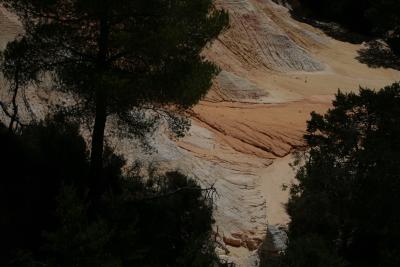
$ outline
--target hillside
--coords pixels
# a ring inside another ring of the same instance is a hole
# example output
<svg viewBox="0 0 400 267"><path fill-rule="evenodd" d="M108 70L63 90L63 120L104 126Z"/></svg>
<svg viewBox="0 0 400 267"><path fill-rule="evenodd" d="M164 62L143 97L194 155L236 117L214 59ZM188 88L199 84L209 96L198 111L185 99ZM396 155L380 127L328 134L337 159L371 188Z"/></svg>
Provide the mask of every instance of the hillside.
<svg viewBox="0 0 400 267"><path fill-rule="evenodd" d="M265 237L268 226L275 230L277 225L284 225L289 221L283 206L288 194L281 191L282 184L293 182L294 172L289 165L295 149L303 146L302 136L311 111L324 112L329 108L333 96L339 88L343 91L357 91L360 86L379 88L400 79L400 72L392 69L370 68L356 59L362 46L338 41L327 36L320 30L291 18L288 9L269 0L217 0L217 5L229 11L231 19L231 28L204 52L209 59L217 63L222 70L207 97L191 110L189 114L192 119L192 127L186 137L174 142L162 134L154 141L158 152L145 156L131 139L121 140L110 135L117 149L131 160L144 159L166 170L178 169L198 179L204 185L214 184L218 192L215 213L216 222L215 231L221 243L220 255L243 266L250 266L255 259L255 251ZM20 31L18 21L9 13L0 8L0 42L1 48Z"/></svg>

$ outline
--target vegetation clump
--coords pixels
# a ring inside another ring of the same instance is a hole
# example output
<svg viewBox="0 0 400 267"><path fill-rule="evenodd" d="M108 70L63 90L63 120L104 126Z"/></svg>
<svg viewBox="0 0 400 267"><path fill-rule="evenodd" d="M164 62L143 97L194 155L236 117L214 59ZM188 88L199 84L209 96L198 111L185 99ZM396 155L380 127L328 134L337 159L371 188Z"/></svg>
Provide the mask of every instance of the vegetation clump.
<svg viewBox="0 0 400 267"><path fill-rule="evenodd" d="M18 16L23 25L24 33L5 52L3 72L9 73L16 69L13 63L20 54L8 53L10 48L19 47L18 43L24 42L24 47L30 57L25 57L22 66L30 66L18 70L29 73L26 77L36 78L40 81L50 76L55 89L72 94L78 100L70 112L75 116L94 119L93 128L91 137L90 172L93 193L99 195L105 190L102 172L104 145L104 136L108 118L113 115L114 120L124 134L129 134L144 140L147 133L152 131L156 122L165 119L177 135L181 136L187 128L185 122L178 115L184 110L194 105L206 94L219 70L213 63L205 59L201 52L228 26L228 14L224 11L216 8L213 0L138 0L134 1L120 0L0 0L1 4Z"/></svg>
<svg viewBox="0 0 400 267"><path fill-rule="evenodd" d="M133 173L125 175L121 169L125 163L122 158L108 151L104 160L104 172L107 177L107 191L99 199L91 200L88 194L90 183L88 176L90 168L86 143L79 134L79 126L67 122L59 117L39 124L27 126L21 134L10 133L4 125L0 129L0 137L2 172L0 182L0 210L2 215L0 223L2 251L0 259L1 266L164 266L216 266L220 264L215 252L215 245L212 239L212 230L213 188L203 189L193 180L177 172L144 178Z"/></svg>
<svg viewBox="0 0 400 267"><path fill-rule="evenodd" d="M358 33L372 37L380 37L387 41L395 54L400 55L400 2L397 0L338 0L334 1L326 0L298 0L300 4L295 7L295 12L307 17L320 20L337 22L354 33Z"/></svg>
<svg viewBox="0 0 400 267"><path fill-rule="evenodd" d="M398 226L400 216L397 205L400 200L400 85L396 83L379 90L361 89L359 94L352 93L346 94L339 92L333 103L334 107L324 115L313 113L309 122L305 139L309 148L302 158L304 162L297 174L298 184L292 186L287 210L291 218L288 231L289 241L287 250L280 257L272 259L277 266L298 267L321 266L358 266L383 266L387 267L400 265L400 232Z"/></svg>

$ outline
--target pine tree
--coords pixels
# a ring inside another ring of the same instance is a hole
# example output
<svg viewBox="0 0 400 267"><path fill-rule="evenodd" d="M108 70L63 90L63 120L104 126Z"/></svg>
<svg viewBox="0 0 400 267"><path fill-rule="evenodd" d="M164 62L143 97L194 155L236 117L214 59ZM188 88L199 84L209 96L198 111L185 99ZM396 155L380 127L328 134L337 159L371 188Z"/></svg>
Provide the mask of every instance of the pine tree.
<svg viewBox="0 0 400 267"><path fill-rule="evenodd" d="M21 130L23 124L20 119L19 112L18 98L22 91L26 88L29 83L37 80L35 69L31 68L34 61L34 55L29 50L29 46L25 38L17 38L17 39L7 44L6 52L0 52L0 70L3 76L8 83L8 90L11 100L7 102L0 98L0 106L2 110L9 119L9 123L8 126L9 132ZM30 57L30 61L25 60Z"/></svg>
<svg viewBox="0 0 400 267"><path fill-rule="evenodd" d="M297 174L298 183L292 186L287 210L291 218L288 234L289 238L288 248L281 260L287 264L279 266L347 266L351 267L400 266L400 246L398 242L400 235L398 224L400 218L397 205L400 201L400 152L400 84L396 83L379 90L361 89L359 94L352 93L346 94L338 93L333 103L333 108L323 115L313 113L308 125L305 140L309 148L303 158L304 162Z"/></svg>
<svg viewBox="0 0 400 267"><path fill-rule="evenodd" d="M178 110L187 108L197 103L207 92L218 69L214 64L206 60L202 54L203 49L228 26L228 16L226 12L215 7L212 0L46 0L0 0L1 4L18 15L23 24L25 38L36 55L37 59L32 67L43 73L52 73L57 88L73 93L83 100L85 110L95 118L92 135L91 156L91 174L93 185L101 187L104 182L99 180L101 176L104 135L107 118L111 115L116 115L122 121L133 124L133 132L139 135L144 135L147 123L139 123L146 117L143 113L134 111L148 109L153 110L163 106Z"/></svg>

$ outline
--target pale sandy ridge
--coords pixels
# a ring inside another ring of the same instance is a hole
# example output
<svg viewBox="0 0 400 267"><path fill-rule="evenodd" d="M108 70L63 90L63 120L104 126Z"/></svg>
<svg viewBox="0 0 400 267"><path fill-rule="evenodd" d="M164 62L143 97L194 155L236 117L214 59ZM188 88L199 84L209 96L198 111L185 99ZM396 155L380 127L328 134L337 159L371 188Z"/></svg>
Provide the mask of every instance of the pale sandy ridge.
<svg viewBox="0 0 400 267"><path fill-rule="evenodd" d="M224 198L231 199L230 194L241 197L243 201L232 208L229 203L222 203L224 211L217 211L217 224L222 225L223 235L228 236L228 247L231 251L230 255L237 264L247 266L254 263L252 253L229 245L236 245L236 240L242 240L242 246L250 248L245 241L249 238L256 241L265 234L258 224L242 216L241 210L251 209L252 216L260 218L264 216L265 229L268 224L286 224L289 220L284 208L289 193L281 190L282 183L291 183L295 172L288 164L293 150L304 145L302 137L311 111L324 112L330 107L333 96L339 88L344 92L357 91L360 86L378 89L400 79L400 72L389 69L372 69L356 60L360 46L338 41L326 36L319 30L291 18L286 8L267 0L221 0L217 3L230 12L232 21L231 26L227 33L220 37L207 52L208 57L217 63L223 69L207 99L195 107L192 115L195 124L209 130L213 135L213 139L218 145L210 149L201 147L202 140L181 141L179 145L194 156L216 162L231 162L227 168L245 171L247 175L220 178L232 185L245 184L253 184L254 190L249 192L237 186L234 192L221 187ZM265 209L244 200L258 197L263 200ZM238 236L238 230L243 234Z"/></svg>

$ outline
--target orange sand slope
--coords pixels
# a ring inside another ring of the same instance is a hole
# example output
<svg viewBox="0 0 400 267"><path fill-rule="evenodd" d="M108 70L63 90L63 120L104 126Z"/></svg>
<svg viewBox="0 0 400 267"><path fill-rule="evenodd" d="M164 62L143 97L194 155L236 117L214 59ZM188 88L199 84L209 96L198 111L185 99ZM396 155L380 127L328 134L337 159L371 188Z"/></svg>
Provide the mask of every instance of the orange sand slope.
<svg viewBox="0 0 400 267"><path fill-rule="evenodd" d="M228 10L231 17L231 28L206 51L206 55L220 66L222 70L207 98L194 108L191 114L195 125L211 132L211 138L215 143L212 147L203 145L204 140L192 132L190 136L179 142L179 146L191 155L214 163L223 168L241 172L240 176L234 175L221 178L225 181L220 190L226 194L220 197L232 200L235 196L242 198L240 203L221 201L223 211L216 210L217 221L231 253L226 256L245 266L251 264L252 254L241 248L235 248L238 239L242 247L251 248L246 240L250 239L257 243L259 238L264 236L266 224L284 224L289 222L283 206L288 194L281 190L282 183L291 183L295 172L287 165L290 161L290 154L295 148L303 145L302 137L311 111L324 112L329 108L334 95L339 88L343 91L357 91L360 86L374 88L380 88L400 79L400 72L390 69L372 69L356 60L360 46L338 41L324 35L320 30L292 19L287 9L268 0L218 0L218 5ZM251 210L249 217L244 217L246 208Z"/></svg>

